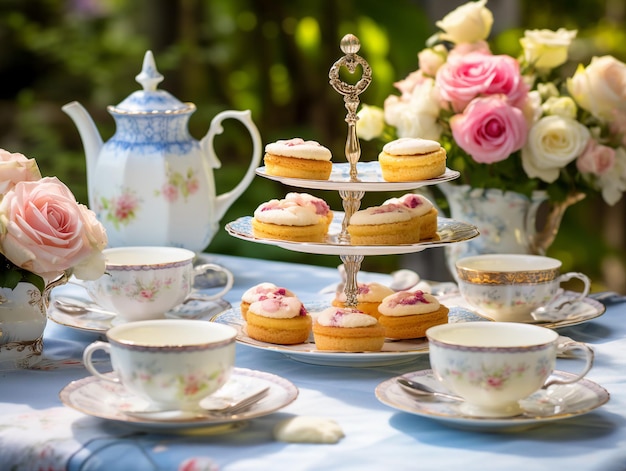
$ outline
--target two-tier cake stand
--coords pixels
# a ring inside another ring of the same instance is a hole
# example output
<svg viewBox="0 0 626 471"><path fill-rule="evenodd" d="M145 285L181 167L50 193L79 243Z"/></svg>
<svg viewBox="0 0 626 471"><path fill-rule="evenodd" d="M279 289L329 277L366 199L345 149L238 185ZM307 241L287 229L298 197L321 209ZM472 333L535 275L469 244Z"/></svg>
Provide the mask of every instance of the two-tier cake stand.
<svg viewBox="0 0 626 471"><path fill-rule="evenodd" d="M439 216L437 238L413 244L391 245L351 245L347 227L351 217L359 208L365 192L381 192L414 190L423 186L437 184L459 178L459 172L448 169L439 177L422 181L400 182L388 182L383 179L378 162L359 162L361 151L356 132L357 112L359 96L371 82L371 70L369 64L357 54L360 48L359 40L353 35L349 34L342 39L340 46L345 55L335 62L329 72L330 85L343 96L347 112L348 134L345 149L347 163L334 163L329 180L314 180L280 177L267 174L265 167L257 168L256 175L299 188L339 191L344 211L335 213L326 238L323 242L296 242L254 237L251 216L243 217L226 225L227 232L235 237L257 243L273 245L293 251L315 254L338 255L344 264L347 278L345 286L346 306L352 307L357 305L357 274L365 256L413 253L429 248L466 241L480 235L475 226ZM339 71L344 66L353 75L359 65L363 76L353 85L340 80Z"/></svg>

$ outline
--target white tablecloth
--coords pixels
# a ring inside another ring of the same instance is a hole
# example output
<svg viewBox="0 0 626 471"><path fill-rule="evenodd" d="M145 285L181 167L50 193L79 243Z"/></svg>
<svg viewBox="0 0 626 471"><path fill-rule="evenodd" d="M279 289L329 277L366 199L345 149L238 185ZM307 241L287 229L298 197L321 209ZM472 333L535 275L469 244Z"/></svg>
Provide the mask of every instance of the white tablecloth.
<svg viewBox="0 0 626 471"><path fill-rule="evenodd" d="M410 363L374 368L326 367L297 362L276 352L259 350L242 345L237 346L236 366L269 372L287 378L300 389L297 400L279 412L247 422L240 430L221 434L153 434L89 416L61 405L58 392L71 381L89 376L80 362L82 349L97 336L49 322L45 334L45 357L41 369L0 372L0 470L205 470L214 465L223 470L397 470L560 470L626 471L626 303L610 305L603 316L578 326L561 329L560 333L592 345L596 352L596 363L588 377L611 392L610 402L590 413L516 433L490 433L457 430L432 420L397 411L379 402L374 395L375 387L384 380L403 373L428 368L427 354ZM330 294L320 296L319 290L339 280L337 271L332 269L215 255L214 260L233 271L236 281L227 299L236 305L247 288L264 280L291 288L304 301L330 299ZM337 444L290 444L273 440L272 430L276 422L295 415L331 418L340 424L346 436Z"/></svg>

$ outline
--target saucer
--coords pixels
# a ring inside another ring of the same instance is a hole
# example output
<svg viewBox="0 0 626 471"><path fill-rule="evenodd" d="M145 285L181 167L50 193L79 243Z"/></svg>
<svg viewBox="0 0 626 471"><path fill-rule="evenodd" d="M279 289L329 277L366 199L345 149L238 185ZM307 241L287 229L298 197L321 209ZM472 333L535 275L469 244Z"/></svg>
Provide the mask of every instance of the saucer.
<svg viewBox="0 0 626 471"><path fill-rule="evenodd" d="M567 317L563 319L551 321L540 321L531 322L548 328L555 329L577 325L591 320L601 316L606 311L606 306L602 303L590 297L587 297L579 302L570 306L567 310ZM481 314L467 303L459 292L455 292L450 294L444 295L438 298L442 303L449 307L455 307L466 310L482 317L482 320L494 320L486 316ZM561 296L564 301L572 299L579 295L572 291L564 291Z"/></svg>
<svg viewBox="0 0 626 471"><path fill-rule="evenodd" d="M606 403L610 397L609 393L601 386L585 378L573 384L551 386L547 391L542 390L519 402L525 412L518 416L502 418L483 418L464 415L461 411L459 402L443 399L436 399L414 395L406 392L397 382L398 377L394 377L379 384L375 390L376 397L382 403L399 410L434 420L455 428L482 431L519 431L560 420L582 415L591 411ZM445 390L430 369L408 373L401 376L413 379L439 390ZM551 378L569 379L577 376L568 372L554 371Z"/></svg>
<svg viewBox="0 0 626 471"><path fill-rule="evenodd" d="M94 312L88 312L84 314L69 314L61 311L53 305L55 296L71 299L75 299L81 302L93 303L92 301L74 294L70 291L63 291L64 286L54 289L47 312L48 318L61 325L84 332L88 332L98 334L106 333L116 322L116 318L104 315ZM218 299L211 301L190 301L175 308L164 314L166 318L209 320L217 314L231 308L230 303L222 299Z"/></svg>
<svg viewBox="0 0 626 471"><path fill-rule="evenodd" d="M205 427L229 424L268 415L285 407L298 397L298 389L293 383L279 376L264 372L241 368L234 368L231 378L214 396L231 394L235 391L248 391L260 389L269 386L269 391L261 400L243 411L233 415L173 419L169 418L161 420L157 418L150 418L127 415L124 411L138 411L150 408L149 402L130 393L122 386L91 376L70 383L59 392L60 400L67 406L88 415L133 426L139 426L143 429L179 429ZM210 401L215 398L211 396L202 402Z"/></svg>
<svg viewBox="0 0 626 471"><path fill-rule="evenodd" d="M360 367L372 367L392 365L404 363L414 360L419 355L427 354L429 350L428 342L426 338L399 340L388 339L384 344L382 350L378 352L341 352L317 350L312 335L307 342L294 345L279 345L258 341L249 337L246 332L244 322L239 307L227 310L216 315L210 320L230 325L237 329L237 342L259 349L278 352L291 359L304 363L325 366ZM451 323L477 321L485 319L468 311L451 309L448 316ZM305 306L309 312L314 313L329 307L329 303L317 302L305 302Z"/></svg>

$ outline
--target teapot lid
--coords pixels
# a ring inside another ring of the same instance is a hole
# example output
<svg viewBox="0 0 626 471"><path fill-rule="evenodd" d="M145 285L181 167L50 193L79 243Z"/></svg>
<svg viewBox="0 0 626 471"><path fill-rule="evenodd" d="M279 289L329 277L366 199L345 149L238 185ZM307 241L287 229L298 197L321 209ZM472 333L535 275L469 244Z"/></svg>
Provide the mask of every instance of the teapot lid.
<svg viewBox="0 0 626 471"><path fill-rule="evenodd" d="M135 78L138 83L144 88L134 92L116 106L109 106L109 111L120 113L139 113L182 112L195 110L195 105L188 103L183 103L168 92L164 90L157 90L157 85L165 78L157 70L154 58L152 53L149 49L145 54L141 71Z"/></svg>

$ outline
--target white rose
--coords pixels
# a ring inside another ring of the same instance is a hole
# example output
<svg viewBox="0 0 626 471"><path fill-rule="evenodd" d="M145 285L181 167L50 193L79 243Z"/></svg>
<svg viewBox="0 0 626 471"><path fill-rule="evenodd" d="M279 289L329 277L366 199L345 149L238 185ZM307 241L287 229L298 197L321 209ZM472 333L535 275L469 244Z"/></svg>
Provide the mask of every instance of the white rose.
<svg viewBox="0 0 626 471"><path fill-rule="evenodd" d="M543 110L546 115L556 115L568 118L575 119L577 112L577 108L576 104L572 98L568 97L550 97L542 106Z"/></svg>
<svg viewBox="0 0 626 471"><path fill-rule="evenodd" d="M384 112L380 107L370 106L364 104L361 109L357 114L358 118L359 118L356 124L356 132L359 137L368 141L381 136L384 130L385 123L384 122Z"/></svg>
<svg viewBox="0 0 626 471"><path fill-rule="evenodd" d="M415 86L410 95L406 95L402 98L392 95L385 100L384 107L384 116L387 123L396 128L398 137L416 137L433 140L438 140L441 135L442 129L438 121L440 110L438 97L433 80L428 79Z"/></svg>
<svg viewBox="0 0 626 471"><path fill-rule="evenodd" d="M471 43L487 39L490 33L494 21L492 12L485 7L487 0L481 0L476 2L472 1L460 6L445 16L441 21L437 21L436 24L444 32L440 35L441 39L450 41L456 44L463 43Z"/></svg>
<svg viewBox="0 0 626 471"><path fill-rule="evenodd" d="M534 124L530 130L527 142L522 151L522 161L523 167L528 176L532 178L536 177L548 183L554 182L558 177L560 170L579 156L585 148L590 136L588 128L573 119L555 115L542 118Z"/></svg>
<svg viewBox="0 0 626 471"><path fill-rule="evenodd" d="M572 40L576 37L577 31L560 28L555 32L547 29L537 30L529 30L525 31L525 36L519 40L524 50L524 55L526 62L540 69L552 69L561 65L567 61L568 55L568 50Z"/></svg>
<svg viewBox="0 0 626 471"><path fill-rule="evenodd" d="M615 161L613 167L598 178L597 183L601 190L603 198L607 204L612 205L616 204L621 199L622 195L626 190L626 150L621 147L616 149L615 156Z"/></svg>
<svg viewBox="0 0 626 471"><path fill-rule="evenodd" d="M626 112L626 65L611 56L603 56L601 57L594 57L586 68L580 65L573 77L569 78L567 82L568 91L580 106L597 117L604 119L611 120L615 109Z"/></svg>

